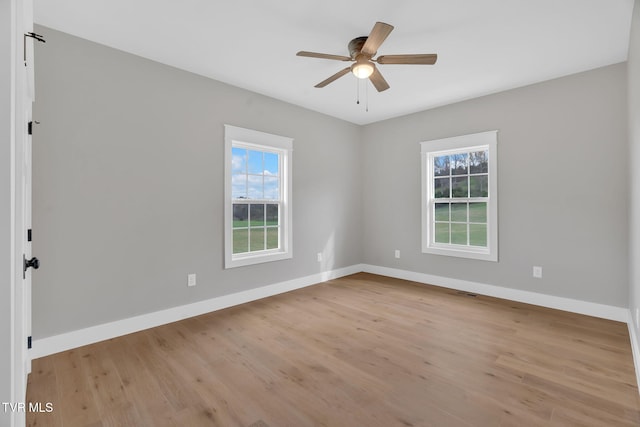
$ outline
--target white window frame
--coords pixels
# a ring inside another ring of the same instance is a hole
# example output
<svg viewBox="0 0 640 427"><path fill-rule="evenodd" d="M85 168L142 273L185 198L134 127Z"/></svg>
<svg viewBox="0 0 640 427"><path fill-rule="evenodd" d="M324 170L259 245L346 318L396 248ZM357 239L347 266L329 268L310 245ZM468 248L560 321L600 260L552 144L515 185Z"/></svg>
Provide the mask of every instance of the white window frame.
<svg viewBox="0 0 640 427"><path fill-rule="evenodd" d="M224 193L225 263L225 269L292 258L292 206L291 202L292 188L292 161L293 139L286 137L238 127L225 124L225 181ZM280 247L276 249L238 254L233 254L233 210L232 187L232 149L235 145L265 151L276 151L280 156L279 171L281 207L279 214L280 228Z"/></svg>
<svg viewBox="0 0 640 427"><path fill-rule="evenodd" d="M498 262L498 220L497 161L497 130L421 142L422 182L422 252L426 253ZM487 148L489 152L488 179L487 222L487 248L463 245L436 243L434 239L434 204L436 200L433 195L434 183L433 158L439 156L464 150L473 151Z"/></svg>

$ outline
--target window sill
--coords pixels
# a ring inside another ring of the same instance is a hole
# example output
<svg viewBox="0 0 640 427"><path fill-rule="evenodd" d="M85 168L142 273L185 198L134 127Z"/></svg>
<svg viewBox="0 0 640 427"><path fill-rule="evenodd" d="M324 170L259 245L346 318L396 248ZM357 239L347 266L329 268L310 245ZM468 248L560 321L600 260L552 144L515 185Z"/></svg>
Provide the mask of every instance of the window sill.
<svg viewBox="0 0 640 427"><path fill-rule="evenodd" d="M281 260L288 259L292 258L292 252L273 252L271 253L264 253L252 255L247 254L243 254L239 256L232 256L225 261L225 269L233 268Z"/></svg>
<svg viewBox="0 0 640 427"><path fill-rule="evenodd" d="M426 253L431 254L447 256L488 261L497 262L498 260L496 251L492 252L488 250L480 249L476 249L465 247L455 248L457 247L438 247L428 246L422 248L422 253Z"/></svg>

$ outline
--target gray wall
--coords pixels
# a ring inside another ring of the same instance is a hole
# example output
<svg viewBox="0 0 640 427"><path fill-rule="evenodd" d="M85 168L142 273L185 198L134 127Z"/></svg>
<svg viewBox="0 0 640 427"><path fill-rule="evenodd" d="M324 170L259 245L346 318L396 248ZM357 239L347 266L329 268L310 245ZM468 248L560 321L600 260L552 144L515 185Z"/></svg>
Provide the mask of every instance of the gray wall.
<svg viewBox="0 0 640 427"><path fill-rule="evenodd" d="M36 31L46 36L47 44L36 48L38 96L33 115L40 123L34 134L33 252L41 259L41 267L33 277L33 335L36 339L287 280L359 263L362 259L359 217L361 211L360 130L358 126L59 32L40 26ZM223 269L223 124L230 124L294 138L293 167L293 259L228 270ZM198 286L186 287L187 273L197 273ZM317 263L316 253L325 250L325 264Z"/></svg>
<svg viewBox="0 0 640 427"><path fill-rule="evenodd" d="M41 122L34 136L34 252L42 261L42 268L34 274L33 333L35 339L244 290L362 262L624 307L628 297L628 198L626 64L616 65L361 127L42 27L47 46L37 46L37 100L34 115ZM420 141L494 129L499 129L499 218L500 262L495 263L421 254L420 249ZM223 127L224 123L294 137L294 259L229 270L223 270ZM198 273L198 287L186 288L186 274ZM545 268L541 281L530 277L533 264ZM325 264L316 263L316 252L325 251ZM393 259L393 249L401 249L402 259Z"/></svg>
<svg viewBox="0 0 640 427"><path fill-rule="evenodd" d="M630 196L630 255L629 259L630 273L630 291L629 306L636 322L639 321L637 311L640 307L640 171L638 167L640 163L640 0L636 0L634 6L628 58L628 96L629 138L629 162L631 183Z"/></svg>
<svg viewBox="0 0 640 427"><path fill-rule="evenodd" d="M628 197L626 67L624 63L369 125L363 129L364 183L363 217L364 221L363 246L365 263L618 306L627 306L628 289L627 206ZM420 248L420 149L418 142L498 129L499 259L497 263L423 254ZM533 265L543 266L543 279L532 279ZM394 260L394 249L400 249L402 257Z"/></svg>
<svg viewBox="0 0 640 427"><path fill-rule="evenodd" d="M12 101L11 94L11 36L12 26L11 17L14 12L9 1L0 1L0 297L0 402L11 402L12 343L11 338L11 330L13 323L11 307L11 302L13 295L11 291L12 280L11 267L11 234L12 230L11 213L12 208L11 199L11 105ZM8 426L10 422L10 415L0 408L0 426Z"/></svg>

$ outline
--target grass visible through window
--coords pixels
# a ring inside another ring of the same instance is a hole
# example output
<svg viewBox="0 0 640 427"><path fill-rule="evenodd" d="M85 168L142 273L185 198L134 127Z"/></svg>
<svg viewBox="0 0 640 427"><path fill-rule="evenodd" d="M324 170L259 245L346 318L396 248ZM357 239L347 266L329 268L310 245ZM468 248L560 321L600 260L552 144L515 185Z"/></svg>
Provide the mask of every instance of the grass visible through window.
<svg viewBox="0 0 640 427"><path fill-rule="evenodd" d="M435 231L434 242L439 243L465 245L487 247L487 207L485 202L473 202L465 203L437 203L435 206Z"/></svg>
<svg viewBox="0 0 640 427"><path fill-rule="evenodd" d="M258 227L256 228L234 228L233 233L233 253L242 253L259 251L273 249L277 249L279 246L279 231L278 227ZM266 235L266 248L265 245L265 233ZM249 241L251 238L251 245Z"/></svg>

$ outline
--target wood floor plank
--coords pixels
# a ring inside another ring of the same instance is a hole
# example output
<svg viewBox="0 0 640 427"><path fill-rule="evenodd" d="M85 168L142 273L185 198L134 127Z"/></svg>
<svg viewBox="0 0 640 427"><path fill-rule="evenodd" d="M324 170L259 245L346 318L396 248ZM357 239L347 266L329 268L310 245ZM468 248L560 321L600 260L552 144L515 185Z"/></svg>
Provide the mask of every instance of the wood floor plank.
<svg viewBox="0 0 640 427"><path fill-rule="evenodd" d="M60 366L56 365L56 376L58 379L58 387L57 391L58 401L56 407L57 410L70 414L68 422L73 425L89 425L100 422L101 419L99 414L96 400L92 397L92 391L89 384L89 378L80 364L67 368L64 364Z"/></svg>
<svg viewBox="0 0 640 427"><path fill-rule="evenodd" d="M54 413L27 413L29 426L236 426L240 427L319 426L574 426L640 426L640 401L626 324L380 276L362 273L35 360L28 387L29 402L54 402Z"/></svg>
<svg viewBox="0 0 640 427"><path fill-rule="evenodd" d="M58 378L55 372L55 367L51 358L42 358L33 361L32 366L32 373L29 375L27 387L29 391L27 398L27 404L31 403L45 405L48 403L53 405L54 411L49 413L45 417L38 413L36 417L27 417L27 426L52 427L59 427L63 425L62 413L57 410L60 399L58 392ZM35 412L27 412L27 414L35 415Z"/></svg>

